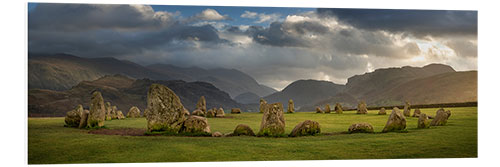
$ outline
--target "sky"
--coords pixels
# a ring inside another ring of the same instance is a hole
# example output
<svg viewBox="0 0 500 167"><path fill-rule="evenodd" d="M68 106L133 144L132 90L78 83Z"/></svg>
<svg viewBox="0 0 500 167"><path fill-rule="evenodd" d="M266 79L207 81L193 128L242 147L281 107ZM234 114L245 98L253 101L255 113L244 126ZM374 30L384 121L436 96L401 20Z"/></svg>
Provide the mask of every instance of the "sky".
<svg viewBox="0 0 500 167"><path fill-rule="evenodd" d="M437 10L352 9L324 8L229 7L206 6L125 5L29 3L28 8L28 51L39 53L67 53L82 57L113 57L146 65L159 63L170 64L182 67L221 68L236 69L246 73L255 78L259 83L281 90L292 82L301 79L310 79L325 80L344 85L349 77L370 72L379 68L410 66L422 66L432 63L448 64L458 71L477 70L477 11Z"/></svg>

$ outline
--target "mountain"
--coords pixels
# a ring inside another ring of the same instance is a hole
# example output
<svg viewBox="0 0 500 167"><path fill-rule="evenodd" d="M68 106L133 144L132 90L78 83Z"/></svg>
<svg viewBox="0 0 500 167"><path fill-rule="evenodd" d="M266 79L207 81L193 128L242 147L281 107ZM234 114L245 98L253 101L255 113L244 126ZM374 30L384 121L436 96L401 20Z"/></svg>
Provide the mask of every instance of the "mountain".
<svg viewBox="0 0 500 167"><path fill-rule="evenodd" d="M145 67L129 61L112 58L84 58L66 54L42 54L28 53L28 88L31 89L37 88L41 89L60 90L67 90L83 81L92 81L104 76L119 74L136 79L148 78L154 80L183 80L188 82L199 81L207 82L228 93L232 97L236 96L242 93L251 92L261 96L267 95L275 92L276 90L259 84L250 76L240 71L233 69L204 69L196 67L184 68L168 65L158 64Z"/></svg>
<svg viewBox="0 0 500 167"><path fill-rule="evenodd" d="M255 94L250 92L246 92L239 95L234 98L238 103L247 104L259 104L261 97Z"/></svg>
<svg viewBox="0 0 500 167"><path fill-rule="evenodd" d="M327 99L333 97L344 89L344 85L336 84L328 81L308 80L299 80L290 84L281 91L270 95L263 98L269 103L280 102L284 104L288 104L288 99L293 99L295 107L300 108L301 106L314 104L322 100Z"/></svg>
<svg viewBox="0 0 500 167"><path fill-rule="evenodd" d="M208 83L202 82L187 82L179 80L162 81L160 80L140 79L136 80L122 75L115 75L111 76L107 75L93 81L83 81L70 89L63 91L59 91L43 89L29 89L28 94L28 113L32 116L64 116L66 112L70 110L80 103L88 109L92 91L99 90L102 94L105 101L109 101L113 105L115 105L126 114L131 106L138 106L143 112L146 107L147 92L151 84L156 83L162 84L173 90L179 97L183 105L190 111L194 110L196 103L201 96L205 96L208 108L219 107L226 109L237 107L241 108L245 110L245 106L238 103L230 98L228 94Z"/></svg>
<svg viewBox="0 0 500 167"><path fill-rule="evenodd" d="M341 93L312 105L309 105L303 109L310 110L314 109L314 106L323 106L326 104L334 104L338 102L349 108L354 108L360 100L365 100L368 106L382 106L401 105L407 100L412 104L458 103L463 102L477 101L477 71L457 72L449 66L440 64L432 64L422 67L410 67L379 69L373 72L354 76L348 79L345 90Z"/></svg>
<svg viewBox="0 0 500 167"><path fill-rule="evenodd" d="M224 69L220 68L212 69L204 69L196 67L184 68L171 65L163 64L153 64L146 67L156 72L165 74L166 75L178 77L178 79L189 81L202 81L206 82L211 83L218 88L225 91L230 94L231 97L235 97L243 93L250 92L255 94L259 96L265 96L276 92L276 90L260 84L254 79L250 76L240 71L233 69Z"/></svg>

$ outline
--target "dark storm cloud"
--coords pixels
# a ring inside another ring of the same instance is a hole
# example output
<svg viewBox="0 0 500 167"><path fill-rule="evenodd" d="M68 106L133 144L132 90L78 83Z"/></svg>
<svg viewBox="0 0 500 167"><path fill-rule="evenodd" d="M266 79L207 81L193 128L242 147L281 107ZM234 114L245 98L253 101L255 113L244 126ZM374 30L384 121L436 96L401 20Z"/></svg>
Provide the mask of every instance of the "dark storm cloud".
<svg viewBox="0 0 500 167"><path fill-rule="evenodd" d="M321 24L316 22L304 21L290 23L286 22L275 22L271 23L269 27L265 28L260 26L252 26L246 31L253 39L255 41L261 44L275 46L305 47L311 47L311 44L309 40L302 38L306 33L323 34L328 32L328 28ZM234 28L229 30L234 32L240 30L238 29Z"/></svg>
<svg viewBox="0 0 500 167"><path fill-rule="evenodd" d="M453 35L477 35L477 11L466 11L422 10L401 10L379 9L336 9L318 8L317 13L322 16L332 16L337 17L340 21L351 25L357 28L369 30L382 30L401 33L409 33L420 37L428 35L434 36Z"/></svg>

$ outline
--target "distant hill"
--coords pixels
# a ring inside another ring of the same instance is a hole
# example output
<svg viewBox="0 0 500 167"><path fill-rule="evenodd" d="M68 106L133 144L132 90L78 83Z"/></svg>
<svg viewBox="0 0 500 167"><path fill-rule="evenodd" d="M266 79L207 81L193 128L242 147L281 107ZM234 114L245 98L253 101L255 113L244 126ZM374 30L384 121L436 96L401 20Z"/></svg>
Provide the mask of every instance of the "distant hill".
<svg viewBox="0 0 500 167"><path fill-rule="evenodd" d="M245 106L238 103L230 98L228 94L208 83L202 82L188 82L177 80L165 81L145 79L135 80L122 75L116 75L112 76L105 76L94 81L83 81L68 90L62 91L58 91L43 89L29 89L28 94L28 113L32 116L64 116L66 112L70 110L78 104L81 104L88 109L91 96L91 92L98 89L102 94L105 101L109 101L113 105L115 105L126 114L131 106L138 106L143 112L146 107L147 93L149 86L153 83L163 84L173 90L179 97L183 105L190 111L194 110L196 103L201 96L205 96L208 108L221 107L228 109L235 107L239 107L245 110Z"/></svg>
<svg viewBox="0 0 500 167"><path fill-rule="evenodd" d="M166 75L178 77L177 79L189 81L202 81L210 83L222 90L223 90L230 94L231 97L235 97L240 94L250 92L255 94L259 96L265 96L276 92L276 90L260 84L252 77L240 71L233 69L224 69L220 68L214 69L204 69L196 67L185 68L177 67L172 65L162 64L155 64L146 67L156 72L166 74Z"/></svg>
<svg viewBox="0 0 500 167"><path fill-rule="evenodd" d="M373 72L355 76L348 79L345 91L327 99L321 101L312 105L308 105L304 110L312 110L316 106L323 106L327 103L332 104L339 102L347 107L354 108L360 100L366 101L369 106L386 106L403 104L407 100L412 104L458 103L463 102L477 101L477 71L457 72L449 66L440 64L432 64L422 67L406 67L398 68L378 69Z"/></svg>
<svg viewBox="0 0 500 167"><path fill-rule="evenodd" d="M246 92L239 95L234 98L238 103L247 104L259 104L261 97L255 94L250 92Z"/></svg>
<svg viewBox="0 0 500 167"><path fill-rule="evenodd" d="M154 80L183 80L188 82L199 81L207 82L228 93L232 97L236 96L242 93L251 92L261 96L267 95L275 92L276 90L259 84L250 76L240 71L233 69L212 69L208 70L196 67L188 68L182 68L171 65L153 65L146 67L140 65L129 61L112 58L84 58L66 54L39 54L29 53L28 64L28 89L34 89L67 90L76 85L82 81L92 81L104 76L119 74L135 79L141 79L146 78Z"/></svg>
<svg viewBox="0 0 500 167"><path fill-rule="evenodd" d="M333 97L344 89L344 85L335 84L335 83L327 81L309 80L299 80L290 84L281 91L270 95L263 98L269 103L280 102L287 106L289 99L293 99L295 107L300 108L301 106L314 104L322 100L327 99Z"/></svg>

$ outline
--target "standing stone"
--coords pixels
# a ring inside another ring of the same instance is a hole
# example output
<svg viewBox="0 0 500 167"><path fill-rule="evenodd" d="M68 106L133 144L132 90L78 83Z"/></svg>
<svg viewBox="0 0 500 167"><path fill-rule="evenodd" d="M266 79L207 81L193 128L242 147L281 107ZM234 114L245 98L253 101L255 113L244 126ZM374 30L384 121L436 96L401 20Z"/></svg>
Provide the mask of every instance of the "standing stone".
<svg viewBox="0 0 500 167"><path fill-rule="evenodd" d="M197 109L193 111L191 115L193 115L205 117L205 112L201 111L203 110Z"/></svg>
<svg viewBox="0 0 500 167"><path fill-rule="evenodd" d="M152 84L148 90L147 101L147 109L149 110L146 115L146 118L148 122L147 129L148 127L148 131L165 131L177 133L182 128L183 122L187 119L185 113L185 109L180 100L178 96L171 90L167 87L163 85L159 84Z"/></svg>
<svg viewBox="0 0 500 167"><path fill-rule="evenodd" d="M243 124L239 124L239 126L238 124L231 135L236 136L244 135L247 136L255 136L255 134L251 128L247 125Z"/></svg>
<svg viewBox="0 0 500 167"><path fill-rule="evenodd" d="M284 134L285 130L285 121L284 116L283 105L280 103L275 103L271 104L267 104L263 114L262 120L259 133L257 134L260 136L279 136Z"/></svg>
<svg viewBox="0 0 500 167"><path fill-rule="evenodd" d="M261 113L263 113L265 109L265 107L267 103L264 99L261 98L260 100L260 104L259 111Z"/></svg>
<svg viewBox="0 0 500 167"><path fill-rule="evenodd" d="M325 107L325 111L323 112L327 113L331 113L330 105L328 104L326 104Z"/></svg>
<svg viewBox="0 0 500 167"><path fill-rule="evenodd" d="M117 119L122 120L120 119L125 119L125 117L121 110L118 110L117 113Z"/></svg>
<svg viewBox="0 0 500 167"><path fill-rule="evenodd" d="M307 120L303 122L302 122L295 126L295 127L292 131L289 136L291 137L304 136L319 134L321 132L319 123L315 121Z"/></svg>
<svg viewBox="0 0 500 167"><path fill-rule="evenodd" d="M205 113L207 112L206 103L205 97L203 96L202 95L196 105L196 109L198 109Z"/></svg>
<svg viewBox="0 0 500 167"><path fill-rule="evenodd" d="M212 109L209 109L206 113L206 117L208 118L212 118L216 116L216 110Z"/></svg>
<svg viewBox="0 0 500 167"><path fill-rule="evenodd" d="M362 101L358 104L357 109L357 114L367 114L367 106L365 102L363 101Z"/></svg>
<svg viewBox="0 0 500 167"><path fill-rule="evenodd" d="M180 130L181 133L210 133L210 126L209 126L207 118L193 115L194 116L189 116L184 122Z"/></svg>
<svg viewBox="0 0 500 167"><path fill-rule="evenodd" d="M112 120L113 119L118 119L118 110L116 106L112 106L111 108L111 112L110 112Z"/></svg>
<svg viewBox="0 0 500 167"><path fill-rule="evenodd" d="M87 123L89 114L89 110L84 110L82 113L80 123L78 127L79 128L85 128L87 127Z"/></svg>
<svg viewBox="0 0 500 167"><path fill-rule="evenodd" d="M410 104L408 101L406 101L404 107L403 115L406 117L410 117L411 113Z"/></svg>
<svg viewBox="0 0 500 167"><path fill-rule="evenodd" d="M421 112L419 108L415 108L417 109L414 109L414 113L413 113L412 117L419 117L421 114Z"/></svg>
<svg viewBox="0 0 500 167"><path fill-rule="evenodd" d="M105 104L105 108L106 112L105 120L112 120L112 115L111 113L112 109L111 104L110 102L106 102Z"/></svg>
<svg viewBox="0 0 500 167"><path fill-rule="evenodd" d="M316 113L323 113L323 112L320 107L316 107Z"/></svg>
<svg viewBox="0 0 500 167"><path fill-rule="evenodd" d="M295 109L294 108L294 103L292 99L290 99L288 103L288 108L287 112L290 113L294 113Z"/></svg>
<svg viewBox="0 0 500 167"><path fill-rule="evenodd" d="M65 118L65 122L66 126L71 127L78 127L80 123L81 119L81 115L83 111L83 109L82 105L78 105L76 108L68 112L67 113Z"/></svg>
<svg viewBox="0 0 500 167"><path fill-rule="evenodd" d="M430 126L430 122L426 114L424 113L420 114L419 115L419 116L417 128L429 128Z"/></svg>
<svg viewBox="0 0 500 167"><path fill-rule="evenodd" d="M437 110L435 117L432 121L430 125L433 126L441 126L446 125L448 119L451 114L451 111L446 111L442 108L438 109L440 110Z"/></svg>
<svg viewBox="0 0 500 167"><path fill-rule="evenodd" d="M334 108L336 113L338 114L342 114L343 113L343 109L341 104L340 103L336 103L335 108Z"/></svg>
<svg viewBox="0 0 500 167"><path fill-rule="evenodd" d="M223 108L219 108L216 113L216 117L224 117L225 115Z"/></svg>
<svg viewBox="0 0 500 167"><path fill-rule="evenodd" d="M383 106L378 113L378 115L386 115L386 110Z"/></svg>
<svg viewBox="0 0 500 167"><path fill-rule="evenodd" d="M138 108L135 106L134 106L130 108L128 114L127 112L127 117L130 118L137 118L141 117L139 108Z"/></svg>
<svg viewBox="0 0 500 167"><path fill-rule="evenodd" d="M239 108L232 108L231 110L231 114L241 114L241 109Z"/></svg>
<svg viewBox="0 0 500 167"><path fill-rule="evenodd" d="M397 107L394 107L384 128L382 132L399 131L404 130L406 127L406 119L405 117Z"/></svg>
<svg viewBox="0 0 500 167"><path fill-rule="evenodd" d="M88 119L88 127L92 127L90 128L96 127L100 127L104 126L104 122L105 118L106 110L103 98L100 92L99 91L95 91L92 95L90 105L90 109Z"/></svg>
<svg viewBox="0 0 500 167"><path fill-rule="evenodd" d="M357 124L353 124L348 128L348 132L351 133L373 133L374 131L373 126L371 124L367 123L355 123Z"/></svg>

